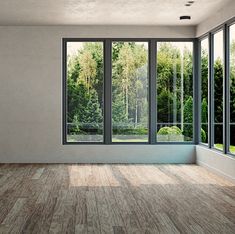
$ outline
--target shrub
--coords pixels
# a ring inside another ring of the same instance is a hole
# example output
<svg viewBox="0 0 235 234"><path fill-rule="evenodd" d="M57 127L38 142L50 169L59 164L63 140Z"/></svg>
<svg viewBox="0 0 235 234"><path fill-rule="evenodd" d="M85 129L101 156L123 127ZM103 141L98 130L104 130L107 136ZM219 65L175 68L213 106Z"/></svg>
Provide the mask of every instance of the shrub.
<svg viewBox="0 0 235 234"><path fill-rule="evenodd" d="M207 138L206 133L201 127L201 141L205 143Z"/></svg>
<svg viewBox="0 0 235 234"><path fill-rule="evenodd" d="M171 132L174 134L181 135L182 133L182 131L180 130L181 129L176 126L172 126L171 128Z"/></svg>
<svg viewBox="0 0 235 234"><path fill-rule="evenodd" d="M159 129L158 134L161 135L166 135L170 134L171 130L170 127L163 127Z"/></svg>
<svg viewBox="0 0 235 234"><path fill-rule="evenodd" d="M177 126L174 126L170 127L161 127L163 128L159 129L158 134L161 135L181 135L182 133L182 132Z"/></svg>
<svg viewBox="0 0 235 234"><path fill-rule="evenodd" d="M183 137L182 132L177 126L173 126L171 127L163 127L160 129L159 130L157 134L158 140L159 141L183 141Z"/></svg>

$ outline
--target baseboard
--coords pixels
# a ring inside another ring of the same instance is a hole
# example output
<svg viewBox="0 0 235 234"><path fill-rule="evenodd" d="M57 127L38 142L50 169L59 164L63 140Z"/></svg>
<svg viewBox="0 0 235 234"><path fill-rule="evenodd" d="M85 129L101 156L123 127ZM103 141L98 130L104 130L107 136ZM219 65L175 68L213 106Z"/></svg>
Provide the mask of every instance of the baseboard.
<svg viewBox="0 0 235 234"><path fill-rule="evenodd" d="M224 154L221 152L217 152L215 151L199 145L197 146L196 147L196 164L197 164L206 168L212 172L221 176L235 184L235 158L229 156Z"/></svg>
<svg viewBox="0 0 235 234"><path fill-rule="evenodd" d="M212 167L205 163L200 161L197 161L197 165L207 168L208 170L220 176L221 176L226 179L230 181L235 184L235 178L233 177L231 177L231 176L216 168Z"/></svg>

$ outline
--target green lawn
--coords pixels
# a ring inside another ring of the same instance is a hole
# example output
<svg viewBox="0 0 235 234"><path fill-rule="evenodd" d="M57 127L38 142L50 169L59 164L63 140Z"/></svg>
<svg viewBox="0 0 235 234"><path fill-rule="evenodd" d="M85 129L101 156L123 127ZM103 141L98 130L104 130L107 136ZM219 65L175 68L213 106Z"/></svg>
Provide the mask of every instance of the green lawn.
<svg viewBox="0 0 235 234"><path fill-rule="evenodd" d="M223 144L215 144L215 148L222 150L223 150ZM235 146L231 145L230 147L230 151L231 153L235 153Z"/></svg>
<svg viewBox="0 0 235 234"><path fill-rule="evenodd" d="M147 139L119 139L114 137L112 140L112 142L146 142L149 140Z"/></svg>

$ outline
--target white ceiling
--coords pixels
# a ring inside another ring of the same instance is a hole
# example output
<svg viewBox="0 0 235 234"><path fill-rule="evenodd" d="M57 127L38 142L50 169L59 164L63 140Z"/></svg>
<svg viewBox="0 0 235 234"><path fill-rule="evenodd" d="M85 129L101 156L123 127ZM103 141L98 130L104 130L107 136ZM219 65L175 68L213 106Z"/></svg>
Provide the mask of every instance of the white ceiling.
<svg viewBox="0 0 235 234"><path fill-rule="evenodd" d="M188 0L0 0L0 25L196 25L215 13L219 9L231 0L195 0L195 3L190 7L186 7L185 4ZM179 21L179 15L190 15L192 19L189 21Z"/></svg>

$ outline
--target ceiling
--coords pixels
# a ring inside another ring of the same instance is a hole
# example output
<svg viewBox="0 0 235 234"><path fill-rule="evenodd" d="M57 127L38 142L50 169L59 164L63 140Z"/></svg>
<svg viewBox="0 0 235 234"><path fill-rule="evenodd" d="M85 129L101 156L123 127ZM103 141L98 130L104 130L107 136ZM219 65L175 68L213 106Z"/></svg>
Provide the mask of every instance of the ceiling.
<svg viewBox="0 0 235 234"><path fill-rule="evenodd" d="M0 25L196 25L204 20L221 8L221 7L226 4L231 0L195 0L195 3L189 7L185 6L188 0L0 0ZM190 15L192 20L179 21L179 15Z"/></svg>

